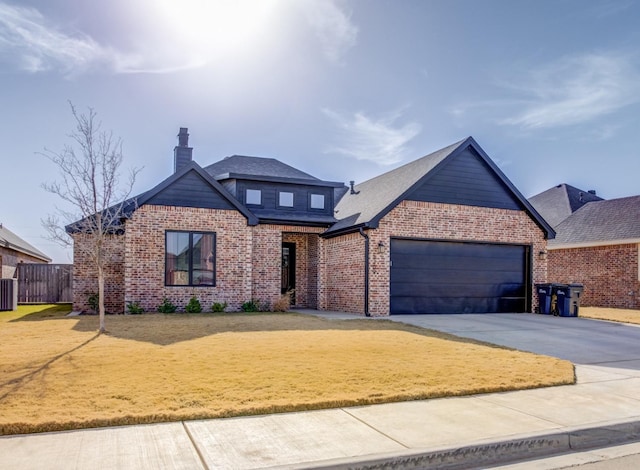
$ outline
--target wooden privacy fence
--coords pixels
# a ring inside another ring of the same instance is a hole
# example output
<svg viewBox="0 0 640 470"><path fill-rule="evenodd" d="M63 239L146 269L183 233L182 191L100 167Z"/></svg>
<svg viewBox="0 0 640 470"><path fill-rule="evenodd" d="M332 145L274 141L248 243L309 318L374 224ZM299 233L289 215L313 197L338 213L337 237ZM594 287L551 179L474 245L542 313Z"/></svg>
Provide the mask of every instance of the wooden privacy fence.
<svg viewBox="0 0 640 470"><path fill-rule="evenodd" d="M17 269L18 287L18 303L65 303L73 301L72 283L73 275L73 265L67 264L33 264L23 263L18 265Z"/></svg>

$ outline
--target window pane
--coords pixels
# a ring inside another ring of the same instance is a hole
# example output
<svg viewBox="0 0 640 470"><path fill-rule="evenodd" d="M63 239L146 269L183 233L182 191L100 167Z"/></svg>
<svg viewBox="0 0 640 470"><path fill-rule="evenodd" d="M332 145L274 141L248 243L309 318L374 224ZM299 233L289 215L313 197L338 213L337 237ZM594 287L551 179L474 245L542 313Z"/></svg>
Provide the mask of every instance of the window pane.
<svg viewBox="0 0 640 470"><path fill-rule="evenodd" d="M261 205L261 191L259 190L251 189L247 189L246 192L246 204Z"/></svg>
<svg viewBox="0 0 640 470"><path fill-rule="evenodd" d="M214 245L215 239L213 234L209 234L193 233L193 279L193 285L214 285L215 256L214 249Z"/></svg>
<svg viewBox="0 0 640 470"><path fill-rule="evenodd" d="M289 192L280 192L279 195L279 205L285 207L293 207L294 195L293 193Z"/></svg>
<svg viewBox="0 0 640 470"><path fill-rule="evenodd" d="M311 194L311 203L310 205L312 209L324 209L325 207L325 196L323 195L315 194Z"/></svg>
<svg viewBox="0 0 640 470"><path fill-rule="evenodd" d="M189 257L190 253L189 246L189 233L167 232L166 237L166 272L165 283L168 285L188 285L189 281L188 271L189 267Z"/></svg>

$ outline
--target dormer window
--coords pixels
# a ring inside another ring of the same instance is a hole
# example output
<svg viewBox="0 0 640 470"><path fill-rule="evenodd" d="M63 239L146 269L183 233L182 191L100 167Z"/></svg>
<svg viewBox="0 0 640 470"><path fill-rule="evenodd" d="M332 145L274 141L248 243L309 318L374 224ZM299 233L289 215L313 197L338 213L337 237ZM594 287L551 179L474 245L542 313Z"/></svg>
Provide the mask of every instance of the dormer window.
<svg viewBox="0 0 640 470"><path fill-rule="evenodd" d="M293 207L294 205L294 194L291 192L279 192L279 206L282 207Z"/></svg>
<svg viewBox="0 0 640 470"><path fill-rule="evenodd" d="M246 198L245 200L246 204L251 205L260 205L262 204L261 195L261 190L251 189L247 189L246 192Z"/></svg>
<svg viewBox="0 0 640 470"><path fill-rule="evenodd" d="M310 197L310 208L313 209L325 209L325 196L320 194L311 194Z"/></svg>

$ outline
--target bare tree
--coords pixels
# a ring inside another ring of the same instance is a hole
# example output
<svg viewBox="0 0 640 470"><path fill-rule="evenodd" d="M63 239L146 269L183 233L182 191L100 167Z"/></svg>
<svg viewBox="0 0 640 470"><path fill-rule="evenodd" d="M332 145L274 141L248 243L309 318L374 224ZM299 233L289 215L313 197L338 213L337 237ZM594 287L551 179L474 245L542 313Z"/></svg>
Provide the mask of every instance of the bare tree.
<svg viewBox="0 0 640 470"><path fill-rule="evenodd" d="M125 215L125 208L136 203L128 199L140 169L130 169L126 182L121 185L120 176L120 167L123 161L122 139L113 137L112 131L103 131L93 108L88 108L88 114L79 113L70 101L71 112L75 120L75 130L68 136L72 142L65 145L59 153L46 149L43 154L57 166L61 180L41 185L45 190L60 197L72 210L57 209L57 213L41 221L51 239L65 246L70 246L74 243L69 233L83 234L86 243L77 244L76 249L82 250L91 261L97 271L99 307L99 333L105 333L105 297L104 292L105 266L109 259L105 244L107 237L122 231L122 219Z"/></svg>

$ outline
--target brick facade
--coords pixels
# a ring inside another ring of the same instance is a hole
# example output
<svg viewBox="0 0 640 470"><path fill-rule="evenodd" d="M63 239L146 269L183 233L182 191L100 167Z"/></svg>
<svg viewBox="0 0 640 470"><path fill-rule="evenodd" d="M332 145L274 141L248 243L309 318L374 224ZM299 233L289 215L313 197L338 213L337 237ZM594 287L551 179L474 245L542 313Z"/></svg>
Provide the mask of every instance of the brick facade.
<svg viewBox="0 0 640 470"><path fill-rule="evenodd" d="M227 302L229 311L240 310L242 303L252 299L271 304L281 296L281 248L283 242L296 243L296 306L364 314L364 264L365 237L357 233L326 239L320 238L323 228L265 224L249 227L246 218L236 211L196 208L143 205L127 220L125 235L109 237L111 257L107 269L106 296L108 312L124 313L126 302L139 302L146 311L156 311L164 296L182 310L194 294L207 311L214 302ZM378 229L365 231L370 240L369 264L369 311L373 316L389 315L389 248L391 237L408 237L462 241L480 241L531 245L534 255L546 249L544 234L525 212L519 211L408 201L403 201L380 221ZM166 230L216 232L216 286L165 286L165 234ZM85 242L82 235L74 235L74 310L87 311L87 297L97 290L96 276L88 258L81 248ZM547 275L546 261L534 256L533 283L546 282ZM377 249L380 242L385 245L382 253ZM534 308L538 300L533 297Z"/></svg>
<svg viewBox="0 0 640 470"><path fill-rule="evenodd" d="M640 244L622 244L616 245L563 249L553 249L549 251L549 281L561 283L582 283L585 287L581 300L581 306L592 306L636 309L640 309L640 270L639 266Z"/></svg>
<svg viewBox="0 0 640 470"><path fill-rule="evenodd" d="M229 311L238 311L244 302L254 299L271 305L281 296L281 249L283 240L296 244L296 306L316 308L318 301L317 289L319 276L320 243L318 234L322 232L322 228L271 225L248 226L246 218L236 211L164 206L144 205L138 209L126 223L125 235L110 237L108 242L111 259L106 268L105 296L107 312L124 313L128 302L139 302L145 311L156 311L164 296L182 310L192 296L196 296L206 311L215 302L227 302ZM216 233L216 286L165 286L165 231L199 231ZM94 266L84 247L88 245L85 236L76 233L74 237L74 311L89 311L88 296L97 291L97 277Z"/></svg>
<svg viewBox="0 0 640 470"><path fill-rule="evenodd" d="M138 302L147 311L155 311L165 297L182 310L192 296L196 296L201 303L204 310L208 310L214 302L227 302L230 310L238 310L244 301L251 300L251 265L252 237L245 218L237 211L165 206L144 205L137 210L126 224L125 273L126 282L125 291L126 302ZM216 286L165 286L165 233L167 231L199 231L216 233Z"/></svg>
<svg viewBox="0 0 640 470"><path fill-rule="evenodd" d="M372 316L389 315L389 291L390 275L389 256L390 238L397 237L435 239L457 241L483 241L491 243L511 243L531 246L533 255L533 275L532 284L547 281L547 262L536 254L547 249L544 233L524 211L519 211L412 201L403 201L380 220L378 229L366 231L370 239L369 310ZM328 252L327 272L328 298L324 309L364 314L364 238L359 234L351 234L324 241ZM385 246L383 253L379 253L377 248L380 241ZM532 297L533 308L537 306L537 297Z"/></svg>
<svg viewBox="0 0 640 470"><path fill-rule="evenodd" d="M322 277L324 286L321 297L320 306L321 310L337 311L364 314L364 264L365 239L358 233L323 240L325 259L324 272Z"/></svg>
<svg viewBox="0 0 640 470"><path fill-rule="evenodd" d="M105 311L109 313L122 313L124 309L124 291L125 287L124 268L124 258L125 254L124 245L125 240L123 235L108 235L105 239L104 244L106 256L104 269L105 277L104 289L105 293ZM98 293L98 278L94 263L90 257L91 250L86 234L73 234L74 247L73 302L73 311L86 312L91 310L88 301L90 295Z"/></svg>

